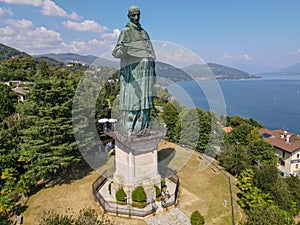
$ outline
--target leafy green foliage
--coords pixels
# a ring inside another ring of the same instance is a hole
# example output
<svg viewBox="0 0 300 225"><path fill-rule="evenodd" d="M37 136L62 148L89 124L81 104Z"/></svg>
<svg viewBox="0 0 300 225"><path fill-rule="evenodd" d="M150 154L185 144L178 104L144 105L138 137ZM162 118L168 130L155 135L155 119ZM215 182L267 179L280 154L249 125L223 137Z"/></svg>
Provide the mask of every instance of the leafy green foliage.
<svg viewBox="0 0 300 225"><path fill-rule="evenodd" d="M293 225L294 223L294 219L286 212L282 210L277 206L273 204L260 204L262 205L257 205L254 207L252 207L248 214L247 222L243 223L243 225L259 225L263 224L282 225Z"/></svg>
<svg viewBox="0 0 300 225"><path fill-rule="evenodd" d="M125 202L127 198L127 196L123 188L124 187L122 187L118 189L116 193L116 197L117 201Z"/></svg>
<svg viewBox="0 0 300 225"><path fill-rule="evenodd" d="M272 201L270 195L264 193L254 185L253 181L254 173L251 169L247 169L243 171L242 171L238 178L238 186L242 192L241 193L238 202L241 206L243 208L248 210L258 205L266 203L271 203Z"/></svg>
<svg viewBox="0 0 300 225"><path fill-rule="evenodd" d="M254 127L261 128L262 126L261 124L256 121L252 118L249 119L243 118L239 116L235 116L233 117L227 116L226 118L226 122L227 126L236 127L240 125L245 123Z"/></svg>
<svg viewBox="0 0 300 225"><path fill-rule="evenodd" d="M167 136L168 136L170 141L174 141L177 132L176 127L176 123L178 123L179 115L178 111L172 103L168 103L164 104L161 115L161 117L166 125L168 130L167 131Z"/></svg>
<svg viewBox="0 0 300 225"><path fill-rule="evenodd" d="M142 186L138 186L132 193L132 200L136 202L146 202L147 198L146 194L143 187Z"/></svg>
<svg viewBox="0 0 300 225"><path fill-rule="evenodd" d="M154 186L156 191L156 198L160 197L161 193L161 189L157 186Z"/></svg>
<svg viewBox="0 0 300 225"><path fill-rule="evenodd" d="M251 164L254 165L260 165L264 164L269 165L276 165L277 158L274 152L274 147L270 144L266 142L262 139L258 139L249 143L248 148L249 146L249 152L251 160Z"/></svg>
<svg viewBox="0 0 300 225"><path fill-rule="evenodd" d="M15 105L17 102L18 98L17 94L12 91L11 91L10 87L4 84L0 83L0 96L1 94L0 103L0 122L4 120L7 117L15 113Z"/></svg>
<svg viewBox="0 0 300 225"><path fill-rule="evenodd" d="M8 220L6 216L4 216L0 215L0 224L3 225L11 225L12 224L11 221Z"/></svg>
<svg viewBox="0 0 300 225"><path fill-rule="evenodd" d="M196 150L202 152L206 149L210 138L211 128L211 117L204 111L199 108L193 109L183 109L181 113L179 114L180 118L176 124L176 140L179 144Z"/></svg>
<svg viewBox="0 0 300 225"><path fill-rule="evenodd" d="M196 210L192 212L190 219L191 225L204 225L205 223L204 218L198 210Z"/></svg>
<svg viewBox="0 0 300 225"><path fill-rule="evenodd" d="M25 174L33 181L37 181L40 179L47 179L48 177L69 166L80 161L81 157L78 150L73 133L72 120L72 100L75 90L77 81L75 76L65 69L58 69L52 72L51 79L49 79L50 73L48 66L44 64L39 72L40 76L36 81L30 93L29 98L18 109L23 116L25 125L21 136L22 142L20 146L21 150L21 154L19 161L23 163L26 170Z"/></svg>
<svg viewBox="0 0 300 225"><path fill-rule="evenodd" d="M233 128L231 132L225 136L225 142L231 144L239 144L243 146L247 146L248 144L248 142L247 137L254 128L254 127L246 123L243 123L239 125L238 126Z"/></svg>
<svg viewBox="0 0 300 225"><path fill-rule="evenodd" d="M3 61L9 59L13 57L18 58L29 57L29 55L23 52L21 52L15 49L0 43L0 61Z"/></svg>
<svg viewBox="0 0 300 225"><path fill-rule="evenodd" d="M250 157L247 151L247 148L241 146L236 144L235 145L225 144L222 146L222 150L218 157L218 159L221 165L229 172L234 175L238 175L239 174L244 170L248 168L251 168L251 163Z"/></svg>
<svg viewBox="0 0 300 225"><path fill-rule="evenodd" d="M300 184L300 179L298 177L294 176L291 176L285 179L285 180L288 186L288 194L289 192L290 196L293 196L293 200L296 204L296 211L299 212L300 210L300 188L299 190Z"/></svg>
<svg viewBox="0 0 300 225"><path fill-rule="evenodd" d="M72 215L65 215L57 213L53 211L46 211L42 212L39 216L39 225L112 225L115 223L114 222L110 220L103 214L98 215L96 211L93 209L86 208L81 210L78 214L73 213Z"/></svg>
<svg viewBox="0 0 300 225"><path fill-rule="evenodd" d="M23 58L13 58L7 59L7 60L0 63L0 80L4 81L19 80L24 81L28 80L32 80L36 72L36 60L30 57L25 57Z"/></svg>

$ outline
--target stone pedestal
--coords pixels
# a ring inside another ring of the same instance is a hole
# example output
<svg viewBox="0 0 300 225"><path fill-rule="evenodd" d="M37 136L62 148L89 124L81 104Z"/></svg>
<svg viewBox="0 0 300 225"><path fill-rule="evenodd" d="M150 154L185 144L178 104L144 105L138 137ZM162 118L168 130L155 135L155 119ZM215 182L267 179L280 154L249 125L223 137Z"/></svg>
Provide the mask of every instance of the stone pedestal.
<svg viewBox="0 0 300 225"><path fill-rule="evenodd" d="M147 202L152 202L156 197L156 193L155 186L161 187L161 177L158 171L158 155L157 150L159 141L165 136L161 133L145 137L123 138L119 136L115 138L115 171L113 179L112 193L115 194L117 190L122 186L127 195L127 201L129 204L133 202L131 198L132 192L136 187L141 186L143 187L146 193L147 197Z"/></svg>

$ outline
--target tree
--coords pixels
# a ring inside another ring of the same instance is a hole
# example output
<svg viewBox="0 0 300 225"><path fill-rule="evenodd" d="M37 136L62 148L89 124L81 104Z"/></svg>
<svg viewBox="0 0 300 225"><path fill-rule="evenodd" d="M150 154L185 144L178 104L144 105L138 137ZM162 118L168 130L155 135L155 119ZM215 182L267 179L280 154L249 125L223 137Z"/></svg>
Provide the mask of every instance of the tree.
<svg viewBox="0 0 300 225"><path fill-rule="evenodd" d="M271 197L268 193L263 193L260 189L255 186L253 180L254 176L254 172L250 169L245 169L247 170L242 171L240 175L238 177L238 186L241 191L239 200L238 201L242 208L249 210L259 205L267 203L272 203Z"/></svg>
<svg viewBox="0 0 300 225"><path fill-rule="evenodd" d="M36 72L36 64L35 59L34 59L30 57L25 57L21 58L15 57L6 60L0 63L0 80L4 81L19 80L25 81L28 80L32 80Z"/></svg>
<svg viewBox="0 0 300 225"><path fill-rule="evenodd" d="M296 176L291 176L287 178L285 178L285 180L288 186L288 188L290 195L295 202L296 203L297 211L298 213L300 210L300 188L299 190L300 184L300 179Z"/></svg>
<svg viewBox="0 0 300 225"><path fill-rule="evenodd" d="M249 119L243 118L239 116L232 116L234 117L227 116L226 118L227 126L237 127L238 126L244 123L248 124L255 127L261 128L262 126L261 124L256 121L252 118Z"/></svg>
<svg viewBox="0 0 300 225"><path fill-rule="evenodd" d="M190 218L191 225L204 225L205 223L204 218L198 210L194 211L193 211Z"/></svg>
<svg viewBox="0 0 300 225"><path fill-rule="evenodd" d="M217 158L220 163L227 171L236 176L242 172L244 170L248 168L251 168L251 164L250 157L248 153L248 149L245 147L241 146L237 144L224 144L221 149L221 153L219 154Z"/></svg>
<svg viewBox="0 0 300 225"><path fill-rule="evenodd" d="M275 154L274 147L269 143L268 143L262 139L254 141L253 141L248 145L249 149L249 152L251 160L251 164L254 165L259 166L263 164L268 165L276 165L277 157Z"/></svg>
<svg viewBox="0 0 300 225"><path fill-rule="evenodd" d="M183 109L179 115L180 119L178 121L176 125L177 134L176 135L176 140L179 144L196 150L201 152L205 151L208 145L210 139L211 131L211 117L204 111L199 108L193 109Z"/></svg>
<svg viewBox="0 0 300 225"><path fill-rule="evenodd" d="M243 123L239 125L238 126L233 128L231 132L229 134L225 135L225 142L229 143L230 144L235 144L237 143L243 146L247 146L248 145L248 141L247 137L250 132L254 129L254 127L246 123Z"/></svg>
<svg viewBox="0 0 300 225"><path fill-rule="evenodd" d="M81 159L73 133L72 120L72 104L78 77L71 73L65 69L56 69L49 78L49 70L45 64L32 89L28 98L23 104L17 108L24 119L24 129L22 129L21 142L20 147L21 151L19 160L24 166L26 176L33 182L43 179L47 179L52 175L74 164L78 163Z"/></svg>
<svg viewBox="0 0 300 225"><path fill-rule="evenodd" d="M269 193L273 201L278 205L280 209L284 210L292 215L296 215L299 209L297 206L297 201L295 201L297 198L297 194L293 195L291 192L290 187L286 178L281 177L278 170L276 165L264 165L255 170L254 178L253 180L255 185L265 193Z"/></svg>
<svg viewBox="0 0 300 225"><path fill-rule="evenodd" d="M179 115L178 111L177 110L172 103L169 102L165 104L164 103L161 115L161 117L166 125L168 130L167 131L167 135L170 141L174 141L176 136L177 131L176 130L176 123L178 123Z"/></svg>
<svg viewBox="0 0 300 225"><path fill-rule="evenodd" d="M277 206L273 204L261 204L251 208L249 212L247 213L248 217L246 222L242 224L245 225L270 225L268 224L277 225L293 225L294 223L294 219L286 212L282 210Z"/></svg>
<svg viewBox="0 0 300 225"><path fill-rule="evenodd" d="M5 118L14 114L15 112L15 105L17 102L18 98L17 94L12 91L11 91L10 87L4 84L0 83L0 96L1 94L0 103L0 122L4 120Z"/></svg>

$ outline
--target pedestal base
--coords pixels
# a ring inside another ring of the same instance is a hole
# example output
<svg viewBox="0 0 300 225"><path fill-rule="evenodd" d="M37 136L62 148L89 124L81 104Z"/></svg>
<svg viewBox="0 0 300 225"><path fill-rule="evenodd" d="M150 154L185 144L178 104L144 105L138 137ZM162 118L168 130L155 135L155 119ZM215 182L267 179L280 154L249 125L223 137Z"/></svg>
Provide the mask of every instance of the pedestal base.
<svg viewBox="0 0 300 225"><path fill-rule="evenodd" d="M138 186L142 186L146 192L147 198L147 203L155 201L156 197L156 191L155 186L161 188L161 177L158 171L158 164L157 149L159 141L164 137L162 134L145 137L125 140L115 139L115 171L113 179L112 192L115 196L115 194L119 188L123 188L127 195L127 203L132 204L132 193Z"/></svg>

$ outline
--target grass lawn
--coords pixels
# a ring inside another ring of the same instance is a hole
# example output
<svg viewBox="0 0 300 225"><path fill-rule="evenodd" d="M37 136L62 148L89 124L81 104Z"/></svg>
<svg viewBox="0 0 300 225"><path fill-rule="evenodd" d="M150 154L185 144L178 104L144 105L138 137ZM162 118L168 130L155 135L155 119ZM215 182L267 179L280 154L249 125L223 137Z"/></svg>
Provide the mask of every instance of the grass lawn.
<svg viewBox="0 0 300 225"><path fill-rule="evenodd" d="M96 210L100 213L102 213L102 209L95 201L92 193L92 189L91 185L98 177L101 172L108 168L113 167L113 158L111 158L106 164L97 171L90 170L88 166L79 169L71 174L65 175L61 175L59 181L66 181L64 182L51 182L35 194L31 196L26 205L28 207L24 213L22 213L24 222L24 225L38 225L38 216L43 210L48 211L54 210L56 212L64 214L68 214L73 211L77 213L80 209L87 208L91 208ZM123 218L113 216L109 216L114 220L116 225L124 225L128 224L139 225L147 225L144 221L140 220ZM78 173L82 173L86 175L79 179L75 180L69 179L73 176L78 176Z"/></svg>
<svg viewBox="0 0 300 225"><path fill-rule="evenodd" d="M193 211L198 209L204 217L206 222L211 225L213 224L220 225L231 225L231 214L229 188L228 179L218 169L216 173L211 170L211 164L206 164L203 168L203 160L198 159L199 153L193 152L177 146L172 143L165 142L160 144L159 161L170 168L178 171L181 185L181 190L178 207L189 217ZM53 210L60 213L64 213L68 214L70 210L77 212L81 209L86 207L95 209L99 212L103 212L101 208L95 201L92 194L91 184L94 182L101 172L108 168L112 168L114 163L114 158L112 157L97 171L92 170L86 166L78 169L68 174L62 174L55 182L51 182L39 191L30 197L26 205L27 209L22 213L24 220L24 225L37 225L38 214L44 210L48 211ZM130 219L106 215L114 220L116 225L130 224L135 225L147 225L144 221L136 219ZM241 214L235 202L235 213L236 220L238 222ZM235 201L236 203L236 197L237 190L233 183ZM224 207L224 200L228 201L228 207Z"/></svg>
<svg viewBox="0 0 300 225"><path fill-rule="evenodd" d="M179 203L179 208L189 217L194 210L198 209L205 219L206 223L218 225L232 225L230 191L228 178L220 171L221 167L214 166L205 162L198 157L200 154L195 152L189 161L178 174L180 178L181 188ZM236 203L237 198L236 195L238 190L236 189L234 178L231 177L233 191L235 222L239 221L242 215L240 207ZM224 200L227 201L228 206L224 208ZM207 165L205 169L203 169L202 163ZM215 171L211 170L213 166Z"/></svg>

